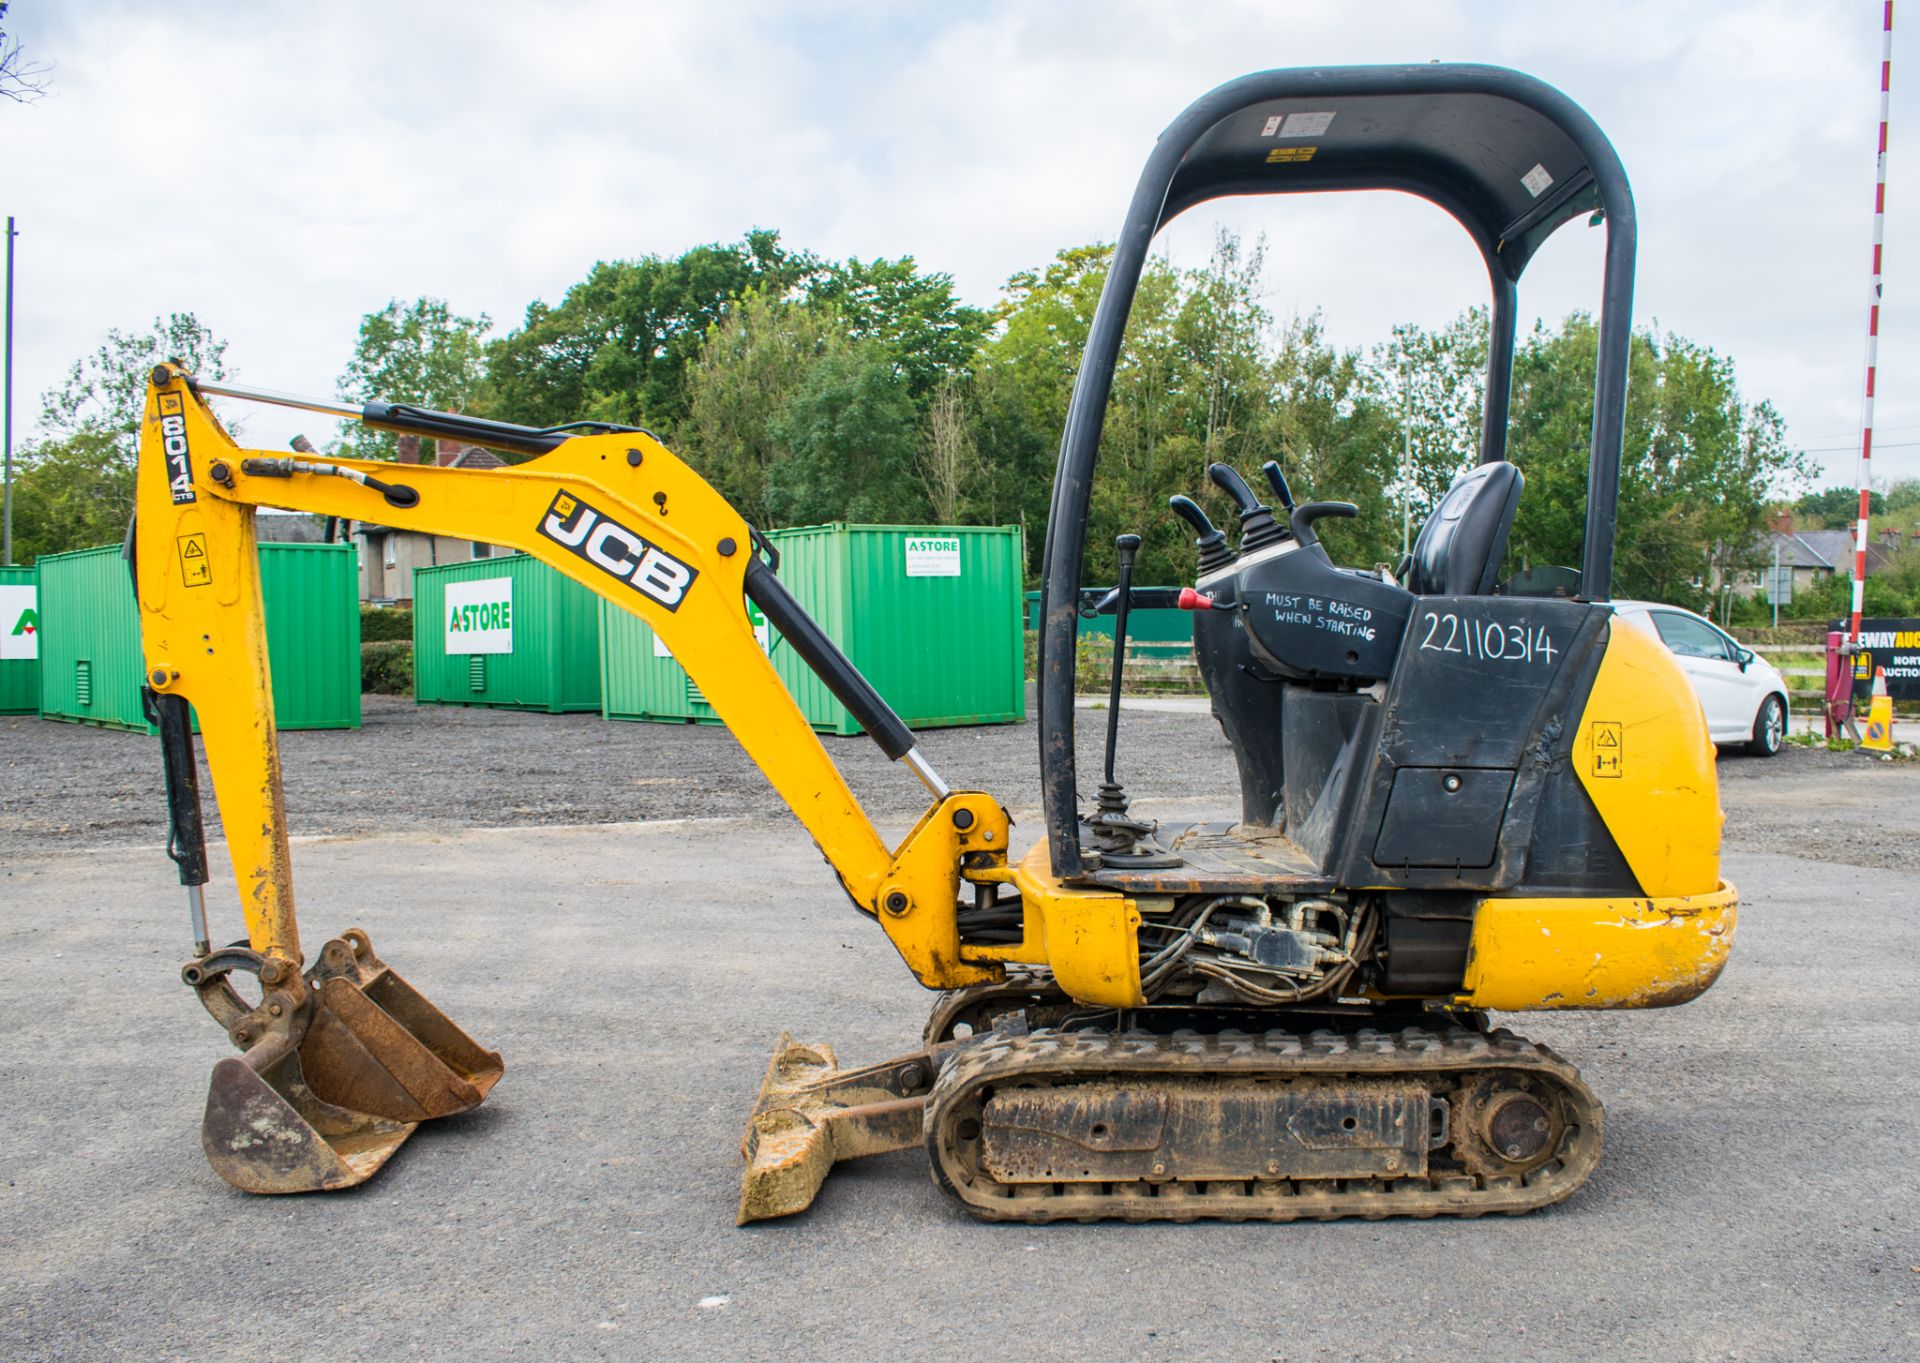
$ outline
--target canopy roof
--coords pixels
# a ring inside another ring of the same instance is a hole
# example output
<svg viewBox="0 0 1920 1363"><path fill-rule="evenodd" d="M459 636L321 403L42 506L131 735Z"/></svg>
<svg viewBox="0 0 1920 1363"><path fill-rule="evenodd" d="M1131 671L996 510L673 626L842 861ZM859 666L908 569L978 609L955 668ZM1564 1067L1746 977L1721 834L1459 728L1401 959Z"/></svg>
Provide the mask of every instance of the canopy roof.
<svg viewBox="0 0 1920 1363"><path fill-rule="evenodd" d="M1625 184L1617 159L1585 115L1552 89L1512 71L1482 66L1413 66L1266 72L1224 85L1182 117L1183 124L1206 105L1218 118L1193 138L1173 176L1154 230L1196 203L1229 195L1384 189L1402 190L1434 202L1458 219L1480 247L1491 269L1516 282L1534 251L1560 224L1602 206L1597 174ZM1179 134L1193 137L1190 123Z"/></svg>

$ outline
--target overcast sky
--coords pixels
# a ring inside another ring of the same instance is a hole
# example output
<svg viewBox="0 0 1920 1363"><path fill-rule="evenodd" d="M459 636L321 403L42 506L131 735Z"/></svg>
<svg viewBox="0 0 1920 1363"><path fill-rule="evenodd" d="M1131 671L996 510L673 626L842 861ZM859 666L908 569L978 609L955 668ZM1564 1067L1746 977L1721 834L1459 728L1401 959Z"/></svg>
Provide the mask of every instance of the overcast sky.
<svg viewBox="0 0 1920 1363"><path fill-rule="evenodd" d="M141 329L158 313L189 309L229 342L228 363L241 382L327 396L351 351L361 313L429 294L510 327L536 297L554 302L599 259L675 253L761 225L828 257L910 255L953 276L967 301L989 305L1006 277L1069 245L1112 237L1157 130L1217 82L1270 66L1453 60L1507 64L1560 86L1608 131L1633 180L1641 220L1637 317L1732 356L1746 397L1772 400L1834 483L1853 479L1859 429L1877 108L1879 0L1722 3L1220 2L726 4L622 0L421 1L16 0L7 18L33 57L54 63L51 94L30 107L0 103L0 211L17 215L16 442L39 412L39 394L110 328ZM1262 201L1189 214L1162 238L1176 263L1202 263L1217 219L1268 235L1268 303L1280 317L1320 308L1337 344L1372 347L1402 320L1437 326L1485 296L1485 276L1464 234L1436 209L1396 195ZM1920 151L1906 155L1920 66L1902 66L1897 35L1876 478L1920 476L1920 398L1909 381L1920 358ZM1522 312L1554 319L1597 302L1601 234L1576 222L1545 247L1522 284ZM249 408L247 438L269 446L322 421Z"/></svg>

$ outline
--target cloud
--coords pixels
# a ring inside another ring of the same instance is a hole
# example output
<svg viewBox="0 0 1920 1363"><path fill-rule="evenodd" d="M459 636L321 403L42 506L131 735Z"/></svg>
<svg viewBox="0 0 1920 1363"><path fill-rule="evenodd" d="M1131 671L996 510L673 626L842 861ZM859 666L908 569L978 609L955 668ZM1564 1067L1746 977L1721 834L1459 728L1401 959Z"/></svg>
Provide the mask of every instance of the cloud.
<svg viewBox="0 0 1920 1363"><path fill-rule="evenodd" d="M1748 397L1772 399L1840 481L1851 475L1862 379L1878 14L1848 3L1628 3L1585 7L1427 2L1312 7L1269 3L846 4L396 3L68 3L24 0L9 14L35 55L58 62L52 98L0 111L8 204L20 218L16 406L21 413L107 330L188 308L232 342L228 358L249 382L326 394L350 352L361 313L425 293L511 326L536 297L554 301L598 259L668 252L765 225L825 255L914 255L984 304L1005 278L1068 245L1112 236L1154 136L1186 103L1217 82L1269 65L1483 59L1529 71L1567 90L1608 130L1634 179L1642 236L1636 316L1732 355ZM1322 309L1338 343L1374 345L1400 320L1438 324L1485 295L1473 249L1438 211L1393 195L1229 205L1171 228L1164 245L1183 264L1204 260L1215 217L1269 235L1269 302L1282 314ZM1920 408L1900 381L1920 352L1920 307L1901 280L1919 277L1920 212L1905 213L1900 136L1908 101L1897 63L1879 468L1884 476L1920 474ZM1540 255L1522 289L1523 308L1551 319L1596 302L1601 234L1572 225ZM249 438L277 444L305 424L293 414L260 413Z"/></svg>

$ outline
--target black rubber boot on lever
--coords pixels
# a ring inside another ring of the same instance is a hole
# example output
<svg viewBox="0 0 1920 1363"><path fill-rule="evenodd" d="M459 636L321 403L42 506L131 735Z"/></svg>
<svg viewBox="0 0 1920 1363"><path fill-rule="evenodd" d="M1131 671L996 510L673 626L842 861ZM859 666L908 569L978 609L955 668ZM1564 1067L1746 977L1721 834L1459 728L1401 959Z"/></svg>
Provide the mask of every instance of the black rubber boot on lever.
<svg viewBox="0 0 1920 1363"><path fill-rule="evenodd" d="M1201 507L1192 499L1181 494L1169 497L1168 506L1195 531L1195 546L1198 557L1197 571L1199 576L1204 577L1231 564L1237 556L1228 544L1225 533L1214 526Z"/></svg>
<svg viewBox="0 0 1920 1363"><path fill-rule="evenodd" d="M1208 466L1209 478L1234 501L1242 532L1239 549L1242 556L1288 538L1287 528L1275 519L1270 508L1261 503L1238 471L1223 463L1213 463Z"/></svg>

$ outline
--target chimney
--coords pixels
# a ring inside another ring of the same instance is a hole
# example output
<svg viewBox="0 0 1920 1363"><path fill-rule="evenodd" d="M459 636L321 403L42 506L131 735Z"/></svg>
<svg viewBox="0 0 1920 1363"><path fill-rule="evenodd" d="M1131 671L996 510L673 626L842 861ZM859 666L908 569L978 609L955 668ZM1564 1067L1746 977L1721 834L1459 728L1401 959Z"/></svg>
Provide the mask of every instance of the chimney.
<svg viewBox="0 0 1920 1363"><path fill-rule="evenodd" d="M396 437L396 452L397 462L403 464L417 464L421 463L420 439L417 435L403 434Z"/></svg>
<svg viewBox="0 0 1920 1363"><path fill-rule="evenodd" d="M1794 533L1794 512L1789 508L1782 508L1775 512L1771 521L1772 528L1777 532L1790 535Z"/></svg>
<svg viewBox="0 0 1920 1363"><path fill-rule="evenodd" d="M450 438L439 438L433 442L436 450L434 462L439 466L451 466L470 446Z"/></svg>

